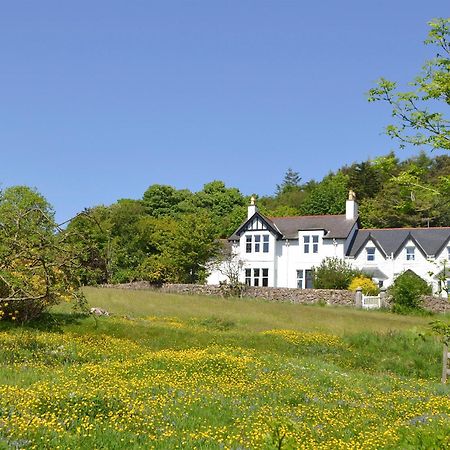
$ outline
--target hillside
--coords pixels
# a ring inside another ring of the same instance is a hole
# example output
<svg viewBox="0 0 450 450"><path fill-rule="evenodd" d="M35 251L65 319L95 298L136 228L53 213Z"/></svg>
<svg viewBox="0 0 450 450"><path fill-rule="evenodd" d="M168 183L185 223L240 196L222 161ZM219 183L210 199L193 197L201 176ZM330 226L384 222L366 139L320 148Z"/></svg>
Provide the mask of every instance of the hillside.
<svg viewBox="0 0 450 450"><path fill-rule="evenodd" d="M20 328L3 322L0 334L0 409L2 417L1 448L108 448L208 449L381 448L443 448L450 445L450 387L439 385L441 346L427 333L429 317L404 317L381 312L366 312L343 308L268 303L260 301L169 295L148 291L128 291L88 288L85 293L91 305L104 307L115 314L110 318L77 317L60 307L41 332L42 325Z"/></svg>

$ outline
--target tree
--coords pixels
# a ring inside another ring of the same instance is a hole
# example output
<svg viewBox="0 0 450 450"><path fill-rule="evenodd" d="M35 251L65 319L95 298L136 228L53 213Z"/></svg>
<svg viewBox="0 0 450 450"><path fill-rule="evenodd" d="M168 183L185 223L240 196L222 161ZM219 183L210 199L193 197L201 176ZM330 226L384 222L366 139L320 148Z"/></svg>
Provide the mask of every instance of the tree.
<svg viewBox="0 0 450 450"><path fill-rule="evenodd" d="M276 191L276 195L278 196L293 190L296 190L300 188L300 184L301 178L299 175L299 173L290 168L286 172L283 180L281 185L277 185Z"/></svg>
<svg viewBox="0 0 450 450"><path fill-rule="evenodd" d="M143 195L143 199L142 202L148 215L155 217L170 216L174 217L181 211L186 209L185 203L191 199L192 193L187 190L178 190L171 186L165 185L154 184L147 189Z"/></svg>
<svg viewBox="0 0 450 450"><path fill-rule="evenodd" d="M57 225L54 218L54 211L44 197L34 190L24 186L15 186L0 192L0 294L2 299L0 303L2 314L8 317L24 321L36 317L49 307L64 300L82 302L83 297L79 290L80 285L79 274L80 263L77 250L70 242L69 233Z"/></svg>
<svg viewBox="0 0 450 450"><path fill-rule="evenodd" d="M301 213L307 215L336 214L341 214L345 212L345 199L347 198L348 186L348 176L341 173L331 174L326 177L319 183L312 188L308 196L300 206Z"/></svg>
<svg viewBox="0 0 450 450"><path fill-rule="evenodd" d="M216 229L216 233L217 237L227 237L230 233L234 231L239 224L236 220L237 216L242 216L243 207L246 207L246 200L238 188L227 188L224 182L216 180L204 185L202 190L193 195L193 203L198 210L208 211Z"/></svg>
<svg viewBox="0 0 450 450"><path fill-rule="evenodd" d="M415 273L409 270L407 270L396 277L393 284L388 289L388 294L391 296L393 305L393 311L399 313L405 313L411 310L420 309L422 301L421 297L424 295L431 295L432 291L431 287L419 276Z"/></svg>
<svg viewBox="0 0 450 450"><path fill-rule="evenodd" d="M425 62L419 75L410 83L413 89L406 91L398 91L396 82L382 78L378 81L377 86L369 91L368 97L369 101L386 101L392 108L392 113L395 123L387 126L386 131L390 137L399 140L401 148L407 144L419 146L426 145L434 149L443 149L450 150L450 121L444 117L443 111L450 103L450 19L439 18L429 22L430 30L424 44L437 46L437 52L435 57ZM442 107L438 106L443 103Z"/></svg>
<svg viewBox="0 0 450 450"><path fill-rule="evenodd" d="M343 260L336 257L330 257L324 259L318 267L314 268L314 287L317 289L347 289L353 278L362 275L360 271L355 269Z"/></svg>

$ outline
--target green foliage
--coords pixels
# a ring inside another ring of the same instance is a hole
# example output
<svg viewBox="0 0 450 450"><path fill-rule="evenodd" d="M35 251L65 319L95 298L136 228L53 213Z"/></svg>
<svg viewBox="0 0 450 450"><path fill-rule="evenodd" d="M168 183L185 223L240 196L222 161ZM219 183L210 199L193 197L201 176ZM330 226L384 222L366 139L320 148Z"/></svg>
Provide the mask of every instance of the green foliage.
<svg viewBox="0 0 450 450"><path fill-rule="evenodd" d="M443 343L447 345L450 345L450 323L443 322L442 320L436 320L430 323L432 331L439 336Z"/></svg>
<svg viewBox="0 0 450 450"><path fill-rule="evenodd" d="M388 293L391 297L393 306L393 312L405 313L411 310L420 309L421 307L421 299L422 295L431 295L432 291L430 286L420 276L409 270L407 270L396 277L393 284L388 289Z"/></svg>
<svg viewBox="0 0 450 450"><path fill-rule="evenodd" d="M450 150L450 122L443 115L438 106L441 101L446 105L450 104L450 19L439 18L429 22L430 29L426 43L436 47L436 56L425 63L420 74L410 83L414 90L398 91L396 83L383 78L378 81L377 87L369 90L369 101L386 101L392 108L392 115L396 123L387 126L386 131L389 136L400 141L401 147L406 144L419 145L427 145L434 149L443 149ZM431 112L430 108L435 106L436 110Z"/></svg>
<svg viewBox="0 0 450 450"><path fill-rule="evenodd" d="M308 215L337 214L341 214L345 212L345 201L347 197L349 179L348 181L348 176L341 173L331 174L326 177L313 188L300 206L301 214Z"/></svg>
<svg viewBox="0 0 450 450"><path fill-rule="evenodd" d="M293 191L300 189L300 185L301 177L298 175L300 174L289 167L281 184L277 185L276 192L277 196L288 193L288 192Z"/></svg>
<svg viewBox="0 0 450 450"><path fill-rule="evenodd" d="M53 210L44 197L36 191L24 186L14 186L0 192L0 291L3 300L0 305L0 312L4 317L22 321L28 320L39 315L47 308L62 301L74 301L82 303L83 296L79 291L79 261L77 247L70 244L69 233L59 228L55 221Z"/></svg>
<svg viewBox="0 0 450 450"><path fill-rule="evenodd" d="M353 278L351 282L348 287L348 290L355 291L359 288L361 288L363 294L368 295L379 295L379 289L377 285L373 282L371 278L364 276L360 275Z"/></svg>
<svg viewBox="0 0 450 450"><path fill-rule="evenodd" d="M176 190L173 186L155 184L149 187L144 193L142 202L147 214L153 217L171 216L175 216L185 209L189 209L188 205L192 198L191 192L187 190Z"/></svg>
<svg viewBox="0 0 450 450"><path fill-rule="evenodd" d="M361 275L361 272L355 269L343 260L335 257L324 259L320 265L314 269L314 287L317 289L340 289L342 290L347 289L352 279Z"/></svg>

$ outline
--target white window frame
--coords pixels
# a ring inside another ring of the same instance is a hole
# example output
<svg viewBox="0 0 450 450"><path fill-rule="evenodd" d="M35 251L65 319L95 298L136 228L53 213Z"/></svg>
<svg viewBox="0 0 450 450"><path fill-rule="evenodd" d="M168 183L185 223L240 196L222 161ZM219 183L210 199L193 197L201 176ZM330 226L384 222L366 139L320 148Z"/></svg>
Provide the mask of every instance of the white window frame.
<svg viewBox="0 0 450 450"><path fill-rule="evenodd" d="M245 245L246 245L245 250L246 253L252 253L252 244L253 238L252 240L252 235L247 235Z"/></svg>
<svg viewBox="0 0 450 450"><path fill-rule="evenodd" d="M310 242L311 238L310 235L304 235L303 238L303 249L305 254L309 254L310 246Z"/></svg>
<svg viewBox="0 0 450 450"><path fill-rule="evenodd" d="M312 252L313 254L317 254L318 253L319 241L319 236L317 235L313 235L312 238Z"/></svg>
<svg viewBox="0 0 450 450"><path fill-rule="evenodd" d="M409 261L415 261L415 247L411 246L407 246L406 249L406 260Z"/></svg>
<svg viewBox="0 0 450 450"><path fill-rule="evenodd" d="M269 246L270 238L269 234L264 234L263 237L263 253L269 253Z"/></svg>
<svg viewBox="0 0 450 450"><path fill-rule="evenodd" d="M375 251L376 251L375 247L366 247L366 260L369 262L374 262L375 260Z"/></svg>
<svg viewBox="0 0 450 450"><path fill-rule="evenodd" d="M269 268L266 267L262 268L255 267L257 268L245 268L245 284L249 286L260 287L268 287L269 283Z"/></svg>
<svg viewBox="0 0 450 450"><path fill-rule="evenodd" d="M297 269L296 274L297 272L297 288L303 289L304 285L304 270L302 269Z"/></svg>
<svg viewBox="0 0 450 450"><path fill-rule="evenodd" d="M259 235L254 235L254 251L255 253L259 253L261 248L261 235L257 234Z"/></svg>

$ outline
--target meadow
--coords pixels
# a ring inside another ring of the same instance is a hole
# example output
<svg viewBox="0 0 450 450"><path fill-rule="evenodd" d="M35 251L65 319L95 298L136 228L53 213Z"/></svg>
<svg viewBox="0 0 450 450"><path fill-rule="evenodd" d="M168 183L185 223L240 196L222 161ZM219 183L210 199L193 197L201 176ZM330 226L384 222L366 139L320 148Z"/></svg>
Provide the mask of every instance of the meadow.
<svg viewBox="0 0 450 450"><path fill-rule="evenodd" d="M450 448L450 387L439 384L442 346L430 332L431 317L393 315L387 312L359 311L349 308L294 305L253 300L171 295L157 292L86 288L89 305L105 308L114 315L103 318L85 317L74 314L66 307L59 307L41 321L21 327L7 322L0 323L0 448L107 449L387 449Z"/></svg>

